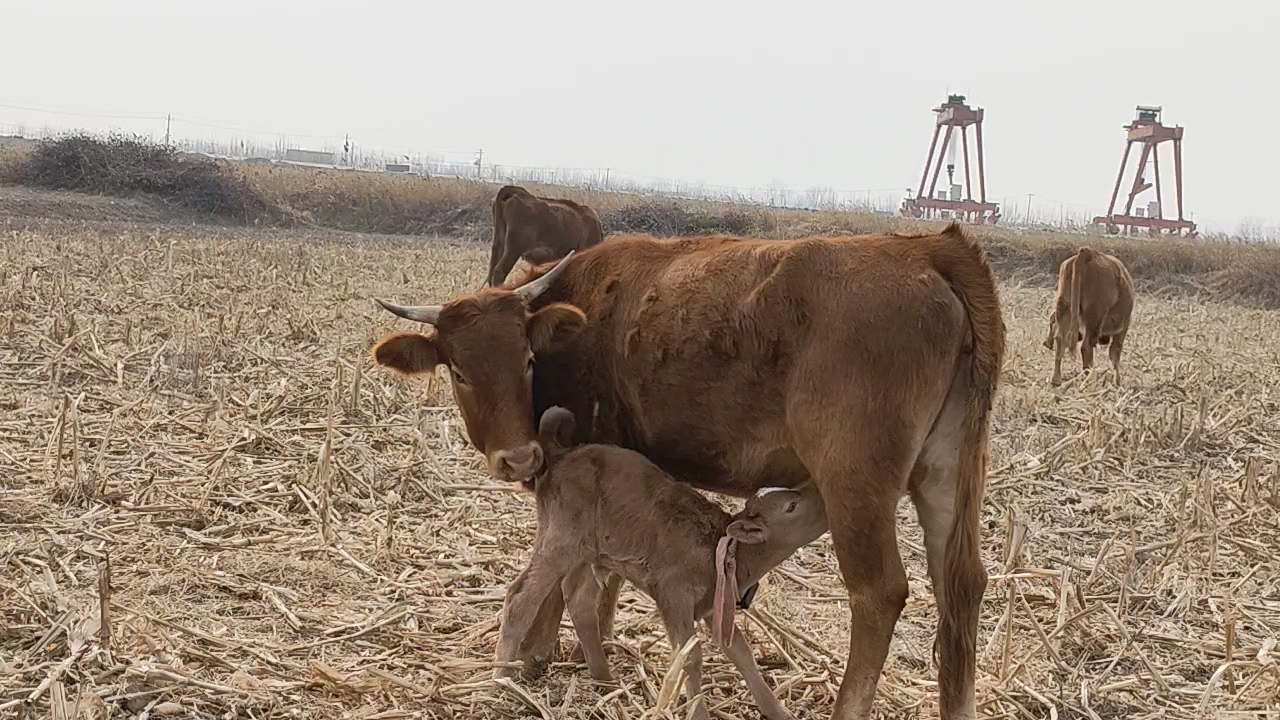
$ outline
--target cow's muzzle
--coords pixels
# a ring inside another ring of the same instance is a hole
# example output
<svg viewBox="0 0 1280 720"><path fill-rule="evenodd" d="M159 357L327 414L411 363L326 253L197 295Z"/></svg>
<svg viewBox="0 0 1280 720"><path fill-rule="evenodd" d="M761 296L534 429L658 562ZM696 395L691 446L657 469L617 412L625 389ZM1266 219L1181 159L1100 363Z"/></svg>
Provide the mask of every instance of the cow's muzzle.
<svg viewBox="0 0 1280 720"><path fill-rule="evenodd" d="M544 460L543 450L537 442L533 442L511 450L504 450L495 452L490 462L492 474L498 479L513 482L529 483L542 468Z"/></svg>

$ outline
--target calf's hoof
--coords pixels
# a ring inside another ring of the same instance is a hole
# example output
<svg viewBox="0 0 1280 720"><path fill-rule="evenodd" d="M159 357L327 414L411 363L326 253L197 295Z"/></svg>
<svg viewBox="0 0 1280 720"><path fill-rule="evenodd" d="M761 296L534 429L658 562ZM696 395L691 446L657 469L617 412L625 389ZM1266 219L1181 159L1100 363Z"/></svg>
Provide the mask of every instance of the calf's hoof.
<svg viewBox="0 0 1280 720"><path fill-rule="evenodd" d="M524 658L524 666L521 674L524 680L536 680L545 674L550 664L550 658L539 655Z"/></svg>

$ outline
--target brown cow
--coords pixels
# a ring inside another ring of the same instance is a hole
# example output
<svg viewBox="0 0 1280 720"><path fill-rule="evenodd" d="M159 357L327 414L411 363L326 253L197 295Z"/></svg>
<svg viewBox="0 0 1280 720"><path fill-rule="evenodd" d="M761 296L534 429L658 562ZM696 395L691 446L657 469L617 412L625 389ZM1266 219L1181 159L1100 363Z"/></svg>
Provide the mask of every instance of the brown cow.
<svg viewBox="0 0 1280 720"><path fill-rule="evenodd" d="M559 260L571 251L585 249L603 241L603 231L597 213L586 205L567 199L538 197L521 186L507 185L499 190L491 204L494 233L486 286L496 286L502 283L519 258L533 264Z"/></svg>
<svg viewBox="0 0 1280 720"><path fill-rule="evenodd" d="M1129 327L1134 301L1134 288L1129 272L1122 262L1114 256L1081 246L1076 253L1062 262L1060 266L1055 306L1050 319L1049 332L1043 345L1055 352L1055 363L1051 384L1055 386L1062 384L1061 366L1064 354L1073 354L1079 341L1083 370L1088 371L1092 367L1094 346L1108 345L1117 385L1120 381L1120 357Z"/></svg>
<svg viewBox="0 0 1280 720"><path fill-rule="evenodd" d="M508 588L496 658L495 678L509 676L510 669L502 665L517 659L519 645L535 622L545 599L568 579L568 608L592 677L603 682L614 680L603 649L596 603L600 590L594 578L602 569L620 574L652 598L661 615L673 650L679 650L695 633L695 622L720 616L712 634L742 675L764 717L774 720L793 718L770 691L743 635L734 628L733 611L741 596L737 588L748 588L797 549L825 533L826 521L822 497L811 481L797 489L765 488L748 500L743 510L734 517L687 485L677 482L638 452L610 445L586 444L568 451L562 438L573 436L575 422L569 410L553 406L542 415L539 433L549 467L536 481L538 528L529 565ZM696 645L686 658L686 692L691 699L701 692L701 650ZM700 703L691 717L709 720L705 705Z"/></svg>
<svg viewBox="0 0 1280 720"><path fill-rule="evenodd" d="M435 326L429 334L400 333L385 337L372 351L376 362L405 373L423 373L446 364L470 439L498 479L529 481L542 462L534 424L544 409L556 404L575 412L580 440L636 449L678 479L704 489L746 497L765 486L794 487L812 478L822 495L851 613L849 653L833 716L867 718L908 585L896 542L896 505L902 494L910 493L924 532L928 569L937 601L940 704L943 718L972 718L975 713L975 647L980 605L988 578L980 556L981 507L986 475L989 417L1006 343L996 283L980 246L954 222L940 233L918 236L868 236L777 241L716 237L665 239L627 235L567 257L553 269L536 268L518 289L488 288L437 306L403 307L378 301L398 316ZM535 656L554 648L564 597L555 591L521 651Z"/></svg>

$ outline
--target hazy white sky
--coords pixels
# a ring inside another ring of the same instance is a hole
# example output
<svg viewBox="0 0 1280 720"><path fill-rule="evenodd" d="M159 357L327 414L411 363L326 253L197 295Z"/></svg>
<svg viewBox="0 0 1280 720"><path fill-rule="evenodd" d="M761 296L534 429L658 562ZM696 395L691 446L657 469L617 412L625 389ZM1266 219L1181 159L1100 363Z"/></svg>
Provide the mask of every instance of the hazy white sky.
<svg viewBox="0 0 1280 720"><path fill-rule="evenodd" d="M167 112L226 126L338 140L348 132L364 147L425 151L483 151L498 164L598 168L735 186L899 190L918 185L934 120L930 109L956 91L984 109L989 197L1049 208L1095 214L1104 211L1123 148L1123 129L1138 104L1163 105L1165 123L1183 125L1186 207L1203 224L1229 230L1249 217L1280 225L1280 127L1279 57L1280 1L1142 2L1013 0L856 2L849 0L588 2L579 0L446 2L227 0L4 0L0 30L0 123L121 128L163 134L163 121L44 114L2 105L161 117ZM175 123L175 134L228 137L231 132ZM1161 167L1172 186L1172 150Z"/></svg>

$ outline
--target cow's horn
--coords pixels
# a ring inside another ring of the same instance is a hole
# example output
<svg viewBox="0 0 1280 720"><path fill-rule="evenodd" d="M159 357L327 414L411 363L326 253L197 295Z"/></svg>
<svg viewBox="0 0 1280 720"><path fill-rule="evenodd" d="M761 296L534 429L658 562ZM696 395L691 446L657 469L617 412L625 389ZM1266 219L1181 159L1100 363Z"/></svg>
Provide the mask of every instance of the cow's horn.
<svg viewBox="0 0 1280 720"><path fill-rule="evenodd" d="M375 298L375 300L381 307L398 316L407 319L433 325L437 323L442 309L442 305L414 306L401 306Z"/></svg>
<svg viewBox="0 0 1280 720"><path fill-rule="evenodd" d="M531 302L549 288L559 274L561 274L577 250L571 250L555 267L540 277L514 290L525 303Z"/></svg>

